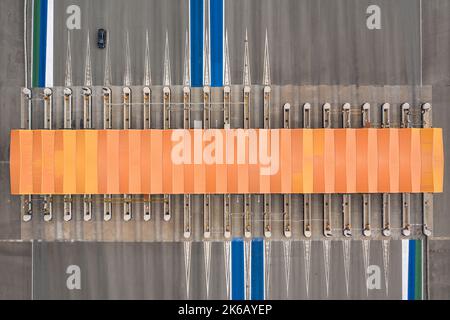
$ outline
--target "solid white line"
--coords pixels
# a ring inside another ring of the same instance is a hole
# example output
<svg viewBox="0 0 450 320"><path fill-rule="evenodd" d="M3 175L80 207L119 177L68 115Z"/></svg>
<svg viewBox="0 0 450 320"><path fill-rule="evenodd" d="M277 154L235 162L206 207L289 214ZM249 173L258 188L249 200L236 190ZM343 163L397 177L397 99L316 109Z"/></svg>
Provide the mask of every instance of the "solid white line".
<svg viewBox="0 0 450 320"><path fill-rule="evenodd" d="M402 243L402 300L408 300L408 283L409 263L409 240L404 240L403 238Z"/></svg>
<svg viewBox="0 0 450 320"><path fill-rule="evenodd" d="M46 58L46 72L45 87L53 87L53 63L54 51L53 53L54 47L54 0L48 0L47 23L47 35Z"/></svg>
<svg viewBox="0 0 450 320"><path fill-rule="evenodd" d="M423 86L423 32L422 15L422 0L420 0L420 85Z"/></svg>
<svg viewBox="0 0 450 320"><path fill-rule="evenodd" d="M33 85L33 76L34 56L34 12L34 0L32 0L31 5L31 41L30 60L31 63L30 68L30 75L31 73L30 82L30 87L34 86Z"/></svg>
<svg viewBox="0 0 450 320"><path fill-rule="evenodd" d="M244 252L244 268L243 272L244 276L244 300L250 300L251 298L251 280L250 282L251 276L251 246L250 248L251 243L247 240L244 240L243 246Z"/></svg>
<svg viewBox="0 0 450 320"><path fill-rule="evenodd" d="M32 239L31 244L31 300L34 300L34 242Z"/></svg>
<svg viewBox="0 0 450 320"><path fill-rule="evenodd" d="M425 298L425 280L427 279L426 275L428 271L428 259L426 247L428 244L428 239L424 239L426 240L421 240L421 246L422 244L421 251L422 256L421 259L422 268L421 277L421 281L422 285L421 287L422 291L421 294L422 300L428 299L428 293ZM428 281L426 284L428 288Z"/></svg>
<svg viewBox="0 0 450 320"><path fill-rule="evenodd" d="M233 290L232 281L232 260L231 241L229 240L225 240L224 245L225 243L225 254L227 255L228 263L228 272L229 270L228 277L228 286L229 290L228 294L229 294L227 298L228 300L232 300L232 288Z"/></svg>
<svg viewBox="0 0 450 320"><path fill-rule="evenodd" d="M222 1L222 86L223 84L224 77L225 71L225 1Z"/></svg>
<svg viewBox="0 0 450 320"><path fill-rule="evenodd" d="M24 75L25 79L24 84L25 88L28 88L28 57L27 53L28 47L27 42L28 38L27 27L27 11L28 1L24 0L23 5L24 3L24 12L23 10L24 18L23 17L24 25L24 69L25 73Z"/></svg>
<svg viewBox="0 0 450 320"><path fill-rule="evenodd" d="M262 275L263 289L262 295L263 293L263 300L265 300L267 299L266 294L266 240L262 240L263 242L263 271Z"/></svg>
<svg viewBox="0 0 450 320"><path fill-rule="evenodd" d="M203 12L202 17L203 21L202 38L203 47L202 48L202 72L201 76L202 80L202 86L203 86L205 81L204 77L205 73L205 65L203 65L205 61L204 53L205 51L205 44L206 44L205 40L206 20L207 16L206 18L207 2L209 0L203 0Z"/></svg>
<svg viewBox="0 0 450 320"><path fill-rule="evenodd" d="M192 63L191 64L192 58L191 53L192 48L191 39L191 1L189 0L187 5L188 7L188 25L187 30L188 28L189 48L189 67L189 84L192 85L192 67L191 69Z"/></svg>

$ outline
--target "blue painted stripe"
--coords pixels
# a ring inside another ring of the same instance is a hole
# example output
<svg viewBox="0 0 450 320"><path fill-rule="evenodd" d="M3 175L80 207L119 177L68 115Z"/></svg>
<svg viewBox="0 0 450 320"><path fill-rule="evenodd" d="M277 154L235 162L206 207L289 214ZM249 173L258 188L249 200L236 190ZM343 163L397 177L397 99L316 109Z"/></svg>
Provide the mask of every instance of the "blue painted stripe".
<svg viewBox="0 0 450 320"><path fill-rule="evenodd" d="M264 240L260 238L255 238L257 239L252 240L252 247L251 254L252 252L251 261L251 300L264 300Z"/></svg>
<svg viewBox="0 0 450 320"><path fill-rule="evenodd" d="M232 242L231 252L232 258L232 300L244 300L245 298L244 270L244 244L242 239L233 239Z"/></svg>
<svg viewBox="0 0 450 320"><path fill-rule="evenodd" d="M203 21L204 17L203 10L203 0L190 0L190 33L191 55L191 85L194 87L203 87L203 27L204 23Z"/></svg>
<svg viewBox="0 0 450 320"><path fill-rule="evenodd" d="M223 20L224 8L223 0L210 0L210 16L211 50L211 86L216 87L223 86L223 54L224 32Z"/></svg>
<svg viewBox="0 0 450 320"><path fill-rule="evenodd" d="M409 247L408 268L408 300L414 300L415 298L415 258L416 252L415 248L416 244L415 240L409 240Z"/></svg>
<svg viewBox="0 0 450 320"><path fill-rule="evenodd" d="M48 0L41 0L40 15L41 16L40 21L41 21L40 26L40 32L39 49L40 53L39 58L39 66L38 87L45 87L46 72L46 59L47 37L47 26Z"/></svg>

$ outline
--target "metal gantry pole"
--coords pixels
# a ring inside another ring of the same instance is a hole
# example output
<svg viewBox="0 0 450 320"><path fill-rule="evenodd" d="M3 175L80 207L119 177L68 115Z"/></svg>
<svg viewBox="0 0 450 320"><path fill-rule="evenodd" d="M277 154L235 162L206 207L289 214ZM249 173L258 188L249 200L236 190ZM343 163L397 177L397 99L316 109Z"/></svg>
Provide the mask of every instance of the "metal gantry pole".
<svg viewBox="0 0 450 320"><path fill-rule="evenodd" d="M52 130L53 114L53 91L49 88L45 88L44 91L44 129ZM43 207L44 221L48 222L52 220L53 216L53 198L50 194L43 197Z"/></svg>
<svg viewBox="0 0 450 320"><path fill-rule="evenodd" d="M147 130L151 129L151 112L152 90L150 89L151 83L150 46L149 41L149 33L146 29L146 45L145 50L144 73L144 87L142 92L143 96L143 129ZM152 198L151 194L143 195L143 218L146 222L151 220Z"/></svg>
<svg viewBox="0 0 450 320"><path fill-rule="evenodd" d="M184 69L183 84L184 82L183 93L183 127L186 131L191 128L191 100L190 63L191 65L190 56L190 43L189 34L186 29L185 36L185 50ZM192 234L192 227L191 198L191 194L183 194L183 235L185 239L190 239Z"/></svg>
<svg viewBox="0 0 450 320"><path fill-rule="evenodd" d="M224 119L224 129L229 130L231 126L231 82L230 65L228 45L228 41L227 30L225 33L225 44L224 79L223 107ZM228 240L231 236L232 231L231 210L231 198L230 194L224 194L224 204L223 202L224 209L223 222L224 234L224 238ZM227 159L227 154L224 158Z"/></svg>
<svg viewBox="0 0 450 320"><path fill-rule="evenodd" d="M312 235L312 213L311 209L312 199L312 194L304 194L303 199L304 199L303 204L303 233L306 238L310 238ZM306 129L311 129L311 104L306 102L303 106L303 127Z"/></svg>
<svg viewBox="0 0 450 320"><path fill-rule="evenodd" d="M166 30L166 40L165 49L164 64L163 87L163 129L167 130L171 128L171 77L170 60L169 43L168 34ZM163 219L167 222L171 220L171 197L167 194L163 194Z"/></svg>
<svg viewBox="0 0 450 320"><path fill-rule="evenodd" d="M433 231L433 194L429 193L424 193L423 196L422 206L423 214L423 234L428 237L432 235ZM422 106L422 124L423 128L432 128L432 105L429 103L424 103Z"/></svg>
<svg viewBox="0 0 450 320"><path fill-rule="evenodd" d="M211 91L210 62L211 60L209 46L210 48L209 33L209 3L207 0L205 3L205 22L207 25L205 29L204 38L204 52L203 56L204 60L203 88L203 129L207 130L211 128ZM209 194L203 194L203 234L205 239L209 239L211 236L211 198Z"/></svg>
<svg viewBox="0 0 450 320"><path fill-rule="evenodd" d="M103 91L103 129L108 130L112 129L112 92L110 88L104 86ZM110 221L112 217L112 195L105 193L103 203L103 217L104 221Z"/></svg>
<svg viewBox="0 0 450 320"><path fill-rule="evenodd" d="M211 87L210 64L211 63L209 34L209 20L210 22L209 9L210 5L209 0L205 0L205 13L204 52L203 58L204 58L203 94L203 128L205 131L211 129ZM211 198L210 194L203 194L203 234L204 240L203 244L204 254L205 272L206 294L206 300L209 296L210 272L211 268L210 264L211 258L211 242L209 241L211 237L211 224L212 218L211 209ZM187 33L186 31L186 39L189 39ZM190 59L186 60L190 62Z"/></svg>
<svg viewBox="0 0 450 320"><path fill-rule="evenodd" d="M152 129L151 128L151 89L147 86L146 85L143 89L143 108L144 118L143 116L144 121L143 126L144 130ZM148 221L151 220L151 195L144 195L143 214L144 221Z"/></svg>
<svg viewBox="0 0 450 320"><path fill-rule="evenodd" d="M231 236L232 229L231 212L231 198L230 194L224 194L224 237L228 240ZM230 117L231 87L228 85L224 87L224 126L225 130L230 129Z"/></svg>
<svg viewBox="0 0 450 320"><path fill-rule="evenodd" d="M265 84L263 94L264 123L264 129L270 129L271 125L270 119L271 117L270 111L271 107L271 93L270 78L265 76ZM272 199L271 194L264 194L264 206L263 221L264 235L266 238L270 238L272 233L271 208Z"/></svg>
<svg viewBox="0 0 450 320"><path fill-rule="evenodd" d="M32 91L27 88L23 88L22 95L23 103L26 107L27 118L26 125L26 129L32 130ZM22 209L22 218L24 222L29 222L32 218L32 209L33 211L32 202L32 195L26 195L21 197Z"/></svg>
<svg viewBox="0 0 450 320"><path fill-rule="evenodd" d="M72 123L73 103L73 92L71 88L65 88L64 91L64 96L63 105L64 111L63 109L64 115L64 129L72 129Z"/></svg>
<svg viewBox="0 0 450 320"><path fill-rule="evenodd" d="M244 201L244 212L243 225L245 241L244 242L244 249L245 285L245 299L249 300L251 296L251 243L249 240L252 235L252 218L251 214L252 206L252 195L248 193L243 195ZM248 37L246 29L244 47L244 58L243 81L244 88L243 89L243 129L250 129L251 123L250 119L251 113L251 84L250 61Z"/></svg>
<svg viewBox="0 0 450 320"><path fill-rule="evenodd" d="M224 194L224 217L223 221L224 227L224 237L228 240L231 236L232 231L231 210L231 198L230 194ZM230 114L231 110L230 106L231 100L231 87L229 84L224 86L224 126L225 130L230 129Z"/></svg>
<svg viewBox="0 0 450 320"><path fill-rule="evenodd" d="M386 193L383 193L382 198L382 234L387 237L391 235L390 212L390 194ZM382 106L382 128L390 128L390 104L385 102Z"/></svg>
<svg viewBox="0 0 450 320"><path fill-rule="evenodd" d="M170 121L171 117L170 113L171 113L170 109L171 101L171 90L169 86L165 86L163 89L163 110L164 124L163 129L166 130L170 129ZM170 195L166 194L164 194L163 199L164 206L164 210L163 217L166 222L170 221L171 217L171 199Z"/></svg>
<svg viewBox="0 0 450 320"><path fill-rule="evenodd" d="M362 225L363 231L363 235L367 237L371 236L371 194L363 194L362 197L363 221ZM371 107L369 103L364 103L362 106L362 128L371 128L370 106Z"/></svg>
<svg viewBox="0 0 450 320"><path fill-rule="evenodd" d="M410 193L402 193L402 236L410 236L411 232L410 215L411 201L411 197ZM409 103L403 103L401 106L401 128L411 128L411 109Z"/></svg>
<svg viewBox="0 0 450 320"><path fill-rule="evenodd" d="M131 129L132 103L132 93L130 87L124 87L123 90L123 130L127 130ZM124 194L123 213L123 217L124 221L130 221L132 218L132 196L128 194Z"/></svg>
<svg viewBox="0 0 450 320"><path fill-rule="evenodd" d="M270 60L268 38L267 30L266 29L265 42L264 60L263 77L263 82L264 86L263 93L263 116L264 122L263 127L267 130L271 128L271 79ZM272 199L271 194L264 194L263 199L264 203L263 208L263 233L266 238L270 238L272 234L271 207ZM268 243L265 245L270 246L270 244Z"/></svg>
<svg viewBox="0 0 450 320"><path fill-rule="evenodd" d="M252 233L251 204L251 194L244 194L244 234L245 238L251 238ZM251 89L250 85L244 86L244 91L243 95L244 99L244 129L250 129L250 97Z"/></svg>
<svg viewBox="0 0 450 320"><path fill-rule="evenodd" d="M73 102L73 93L71 88L65 88L64 91L63 105L64 111L63 109L64 117L64 129L68 130L72 129L72 124ZM72 220L72 202L73 200L72 195L64 195L64 221L68 222L68 221Z"/></svg>
<svg viewBox="0 0 450 320"><path fill-rule="evenodd" d="M244 47L244 59L243 82L244 86L243 93L243 129L250 129L250 110L251 83L250 64L248 40L247 31L246 31ZM250 238L252 233L251 208L252 208L251 199L251 194L243 194L244 202L244 238Z"/></svg>
<svg viewBox="0 0 450 320"><path fill-rule="evenodd" d="M211 129L210 117L211 119L211 90L209 84L206 84L203 88L203 104L204 110L203 125L204 129ZM209 194L204 194L204 203L203 226L204 238L208 240L211 236L211 198Z"/></svg>
<svg viewBox="0 0 450 320"><path fill-rule="evenodd" d="M190 239L192 232L192 224L191 201L191 194L185 194L184 197L183 223L183 234L185 239ZM189 86L185 85L183 89L184 123L184 129L190 129L191 111L191 90Z"/></svg>
<svg viewBox="0 0 450 320"><path fill-rule="evenodd" d="M352 216L351 207L351 194L344 194L343 197L342 209L343 215L343 228L344 232L343 233L345 237L352 237L351 214ZM349 103L345 103L342 108L343 118L343 128L351 128L351 106Z"/></svg>
<svg viewBox="0 0 450 320"><path fill-rule="evenodd" d="M83 105L83 129L92 129L92 92L91 88L87 87L82 87ZM92 217L92 195L84 195L83 208L83 215L84 221L91 221Z"/></svg>
<svg viewBox="0 0 450 320"><path fill-rule="evenodd" d="M291 238L292 234L292 229L291 206L291 194L286 194L282 196L284 201L283 210L283 232L285 237L287 238ZM283 117L284 129L290 129L291 125L290 113L291 105L288 103L286 103L283 108Z"/></svg>
<svg viewBox="0 0 450 320"><path fill-rule="evenodd" d="M324 220L323 229L323 233L325 237L332 237L332 224L331 209L331 205L332 201L331 194L324 194L323 203L323 216ZM323 116L323 128L327 129L331 129L331 107L330 103L324 103L322 108Z"/></svg>

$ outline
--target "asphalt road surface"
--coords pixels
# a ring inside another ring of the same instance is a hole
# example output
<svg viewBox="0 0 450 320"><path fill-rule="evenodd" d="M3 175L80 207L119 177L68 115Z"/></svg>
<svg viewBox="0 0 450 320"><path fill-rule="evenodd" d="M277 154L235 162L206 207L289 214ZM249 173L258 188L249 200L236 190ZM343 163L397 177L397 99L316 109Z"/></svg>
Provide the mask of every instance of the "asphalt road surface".
<svg viewBox="0 0 450 320"><path fill-rule="evenodd" d="M156 243L116 244L78 243L69 244L56 243L34 243L34 290L33 295L35 299L86 299L166 299L170 298L187 299L182 243L167 243L163 245ZM371 241L371 249L370 264L379 266L383 275L380 289L366 290L362 249L360 240L351 243L351 263L348 294L347 295L341 241L332 241L331 246L329 296L327 296L322 242L312 242L309 291L307 296L303 242L292 242L290 264L289 287L286 281L286 273L282 242L273 242L269 283L269 298L276 299L399 299L401 295L401 265L399 257L399 241L392 242L391 263L388 274L388 292L385 288L381 241ZM212 245L212 255L209 299L227 299L226 290L223 243L215 241ZM202 243L193 243L191 274L189 286L190 298L199 299L206 299L206 283ZM81 271L81 290L68 290L66 283L68 276L66 269L73 264L79 266Z"/></svg>

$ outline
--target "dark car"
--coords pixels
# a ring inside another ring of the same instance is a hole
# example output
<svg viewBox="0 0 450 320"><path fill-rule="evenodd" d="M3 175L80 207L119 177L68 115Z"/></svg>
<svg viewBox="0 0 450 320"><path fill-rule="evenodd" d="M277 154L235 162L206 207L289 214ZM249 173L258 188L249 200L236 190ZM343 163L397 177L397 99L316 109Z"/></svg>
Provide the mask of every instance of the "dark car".
<svg viewBox="0 0 450 320"><path fill-rule="evenodd" d="M107 33L105 29L98 29L97 45L99 49L104 49L106 46L107 37Z"/></svg>

